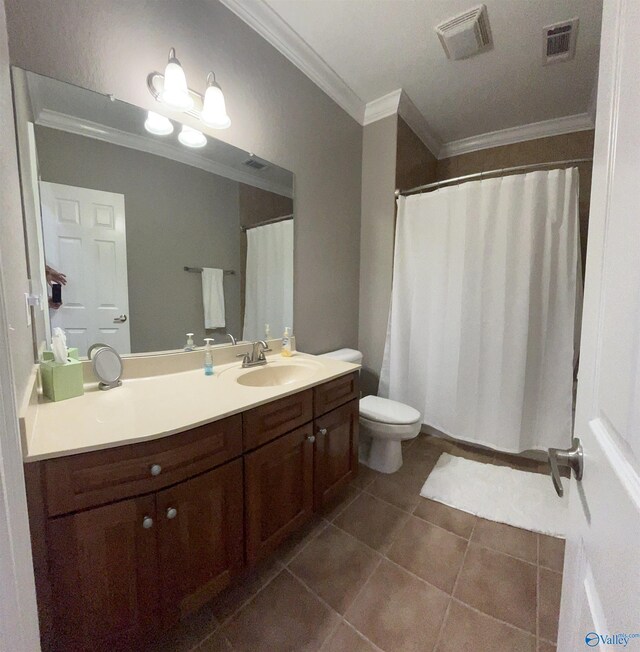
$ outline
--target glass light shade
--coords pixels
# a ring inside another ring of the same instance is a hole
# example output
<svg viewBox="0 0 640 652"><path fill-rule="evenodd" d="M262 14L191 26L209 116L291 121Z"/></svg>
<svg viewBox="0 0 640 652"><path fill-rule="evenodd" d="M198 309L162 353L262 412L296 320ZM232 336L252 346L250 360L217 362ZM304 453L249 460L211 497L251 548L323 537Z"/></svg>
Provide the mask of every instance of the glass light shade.
<svg viewBox="0 0 640 652"><path fill-rule="evenodd" d="M156 135L167 135L172 133L174 129L173 125L169 119L153 111L149 111L144 124L145 129L149 132Z"/></svg>
<svg viewBox="0 0 640 652"><path fill-rule="evenodd" d="M164 84L161 99L163 103L172 108L182 111L186 111L192 108L193 104L193 99L189 93L185 74L179 62L171 50L170 57L164 73Z"/></svg>
<svg viewBox="0 0 640 652"><path fill-rule="evenodd" d="M213 128L220 129L224 129L229 127L231 123L229 116L227 114L224 96L220 87L215 81L210 81L205 92L203 107L201 114L201 119L204 124Z"/></svg>
<svg viewBox="0 0 640 652"><path fill-rule="evenodd" d="M207 142L205 135L201 132L186 125L183 125L178 137L180 143L188 147L197 148L205 146Z"/></svg>

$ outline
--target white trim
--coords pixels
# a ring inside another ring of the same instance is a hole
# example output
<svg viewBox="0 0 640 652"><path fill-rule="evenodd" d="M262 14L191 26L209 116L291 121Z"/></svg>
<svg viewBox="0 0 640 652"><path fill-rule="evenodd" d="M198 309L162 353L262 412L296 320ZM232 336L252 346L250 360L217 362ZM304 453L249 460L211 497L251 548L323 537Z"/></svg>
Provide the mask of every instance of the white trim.
<svg viewBox="0 0 640 652"><path fill-rule="evenodd" d="M288 197L293 197L293 189L279 184L213 161L205 157L169 143L126 132L94 122L47 109L42 109L36 119L36 124L88 137L121 146L160 156L183 163L232 180L237 181Z"/></svg>
<svg viewBox="0 0 640 652"><path fill-rule="evenodd" d="M300 35L296 32L263 0L253 0L250 4L244 0L220 0L223 4L259 34L298 68L343 109L360 124L364 123L365 103L346 83L307 43Z"/></svg>
<svg viewBox="0 0 640 652"><path fill-rule="evenodd" d="M424 116L415 105L405 91L403 91L400 98L398 110L399 114L435 157L438 158L442 147L442 142L438 135L432 130Z"/></svg>
<svg viewBox="0 0 640 652"><path fill-rule="evenodd" d="M364 112L364 117L362 122L363 126L370 124L384 118L398 113L399 104L402 93L402 89L398 89L367 103Z"/></svg>
<svg viewBox="0 0 640 652"><path fill-rule="evenodd" d="M560 135L574 132L594 129L595 126L591 115L587 112L548 120L486 133L446 143L442 147L438 155L439 159L446 158L484 149L552 136Z"/></svg>

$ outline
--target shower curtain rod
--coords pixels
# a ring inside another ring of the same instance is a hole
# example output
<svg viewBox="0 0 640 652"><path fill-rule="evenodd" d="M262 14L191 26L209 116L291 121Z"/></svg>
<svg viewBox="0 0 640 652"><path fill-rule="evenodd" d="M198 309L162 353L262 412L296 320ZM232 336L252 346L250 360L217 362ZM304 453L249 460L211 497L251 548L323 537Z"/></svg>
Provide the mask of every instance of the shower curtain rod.
<svg viewBox="0 0 640 652"><path fill-rule="evenodd" d="M489 176L509 174L509 173L544 167L551 167L562 166L579 163L593 162L593 158L577 158L568 160L529 164L485 171L447 179L423 185L407 190L402 191L397 189L394 196L405 196L431 189L434 189L444 185L479 179Z"/></svg>
<svg viewBox="0 0 640 652"><path fill-rule="evenodd" d="M242 226L241 229L244 232L251 229L271 224L289 220L294 218L293 214L283 216L279 217L268 220L249 226Z"/></svg>

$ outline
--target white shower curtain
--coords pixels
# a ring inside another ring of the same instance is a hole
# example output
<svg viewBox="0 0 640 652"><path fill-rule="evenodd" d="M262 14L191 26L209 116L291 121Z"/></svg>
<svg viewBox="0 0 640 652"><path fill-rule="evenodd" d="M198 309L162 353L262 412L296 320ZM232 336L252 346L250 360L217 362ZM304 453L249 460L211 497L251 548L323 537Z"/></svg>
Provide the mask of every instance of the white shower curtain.
<svg viewBox="0 0 640 652"><path fill-rule="evenodd" d="M410 404L423 413L423 423L456 438L509 452L569 446L572 426L574 342L582 289L580 269L577 168L543 171L473 182L399 199L391 309L381 380L381 395Z"/></svg>
<svg viewBox="0 0 640 652"><path fill-rule="evenodd" d="M253 341L265 337L265 323L269 324L272 337L277 338L281 337L286 326L292 327L293 313L293 239L294 233L293 218L247 230L247 254L245 288L245 303L243 339Z"/></svg>

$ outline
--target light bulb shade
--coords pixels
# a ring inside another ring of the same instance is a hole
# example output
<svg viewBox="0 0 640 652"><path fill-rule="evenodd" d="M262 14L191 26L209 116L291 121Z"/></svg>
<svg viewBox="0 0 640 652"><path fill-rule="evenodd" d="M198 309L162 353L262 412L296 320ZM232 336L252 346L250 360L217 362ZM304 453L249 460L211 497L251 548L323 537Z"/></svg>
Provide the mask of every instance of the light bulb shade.
<svg viewBox="0 0 640 652"><path fill-rule="evenodd" d="M182 111L186 111L192 108L193 104L193 99L190 94L188 88L185 74L179 62L174 56L170 56L169 61L166 67L164 77L164 84L161 96L162 102L174 109Z"/></svg>
<svg viewBox="0 0 640 652"><path fill-rule="evenodd" d="M167 135L172 133L174 129L173 125L169 119L153 111L149 111L144 124L145 129L149 132L156 135Z"/></svg>
<svg viewBox="0 0 640 652"><path fill-rule="evenodd" d="M227 114L224 96L220 87L215 81L211 81L207 87L204 98L203 107L201 114L201 119L204 124L213 128L220 129L224 129L229 127L231 123L229 116Z"/></svg>
<svg viewBox="0 0 640 652"><path fill-rule="evenodd" d="M178 137L179 142L187 147L196 148L204 147L207 143L207 139L203 133L186 125L183 125Z"/></svg>

